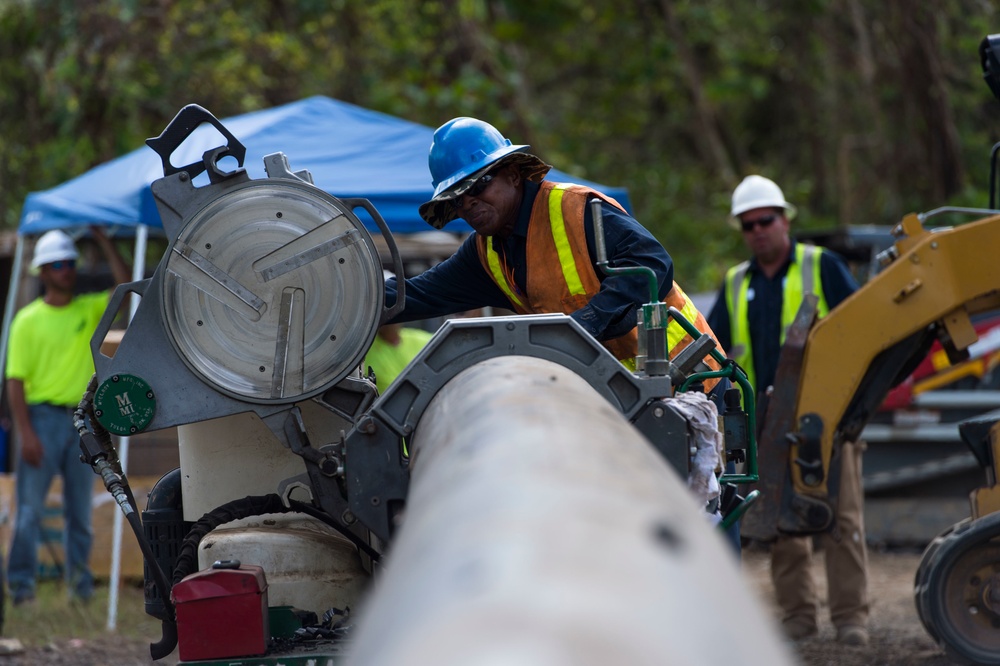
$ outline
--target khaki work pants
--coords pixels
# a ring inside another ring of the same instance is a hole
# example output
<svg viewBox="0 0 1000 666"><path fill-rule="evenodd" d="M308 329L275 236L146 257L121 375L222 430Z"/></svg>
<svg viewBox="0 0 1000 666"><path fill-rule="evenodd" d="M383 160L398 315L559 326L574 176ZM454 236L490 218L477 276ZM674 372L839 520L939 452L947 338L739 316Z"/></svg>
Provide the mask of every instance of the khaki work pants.
<svg viewBox="0 0 1000 666"><path fill-rule="evenodd" d="M825 565L831 622L838 628L848 625L866 626L869 612L867 589L867 555L863 517L863 490L861 480L861 456L864 446L863 442L844 444L842 448L840 494L836 516L836 528L833 533L824 533L820 538L825 555ZM812 537L786 537L779 537L771 546L771 573L778 603L782 611L782 622L786 627L805 628L816 628L819 603L815 584L810 568L813 551Z"/></svg>

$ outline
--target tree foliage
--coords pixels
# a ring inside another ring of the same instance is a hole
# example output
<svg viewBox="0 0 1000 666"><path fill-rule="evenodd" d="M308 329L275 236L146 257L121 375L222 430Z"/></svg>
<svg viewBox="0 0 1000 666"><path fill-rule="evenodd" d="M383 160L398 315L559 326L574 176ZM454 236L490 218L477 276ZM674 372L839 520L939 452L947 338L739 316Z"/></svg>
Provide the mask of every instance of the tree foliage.
<svg viewBox="0 0 1000 666"><path fill-rule="evenodd" d="M161 130L183 104L197 102L222 117L322 94L433 126L459 114L482 117L566 172L630 189L637 217L659 237L676 260L681 281L696 289L712 288L726 266L745 252L725 223L729 194L742 176L757 171L775 179L803 212L801 224L810 227L867 223L892 224L907 212L948 204L986 206L989 145L1000 136L1000 110L981 80L978 43L993 30L994 4L985 0L828 0L724 2L708 0L425 0L421 2L324 0L0 0L0 224L15 227L25 195L54 185L132 149Z"/></svg>

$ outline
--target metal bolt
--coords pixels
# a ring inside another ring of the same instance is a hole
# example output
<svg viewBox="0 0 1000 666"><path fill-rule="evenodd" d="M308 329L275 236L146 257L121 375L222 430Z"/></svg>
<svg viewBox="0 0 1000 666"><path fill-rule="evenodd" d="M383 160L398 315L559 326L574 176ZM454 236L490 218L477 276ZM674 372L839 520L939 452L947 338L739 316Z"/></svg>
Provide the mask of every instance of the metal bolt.
<svg viewBox="0 0 1000 666"><path fill-rule="evenodd" d="M103 415L103 411L99 409L98 409L96 410L95 411L95 416L100 417Z"/></svg>
<svg viewBox="0 0 1000 666"><path fill-rule="evenodd" d="M356 518L353 513L349 510L345 510L342 514L341 518L342 522L346 525L351 525L356 522Z"/></svg>
<svg viewBox="0 0 1000 666"><path fill-rule="evenodd" d="M371 435L375 433L377 427L374 421L371 417L366 416L360 420L357 427L360 432Z"/></svg>
<svg viewBox="0 0 1000 666"><path fill-rule="evenodd" d="M153 399L154 395L152 391L147 391L146 395L147 399Z"/></svg>
<svg viewBox="0 0 1000 666"><path fill-rule="evenodd" d="M323 474L327 476L332 476L336 474L340 467L340 461L335 457L328 457L321 461L319 464L320 469Z"/></svg>
<svg viewBox="0 0 1000 666"><path fill-rule="evenodd" d="M203 326L203 321L201 320L199 320L196 322L197 326Z"/></svg>
<svg viewBox="0 0 1000 666"><path fill-rule="evenodd" d="M803 481L806 485L811 486L818 485L819 482L817 478L814 474L807 474L803 476Z"/></svg>
<svg viewBox="0 0 1000 666"><path fill-rule="evenodd" d="M205 246L206 249L210 250L212 247L211 243L206 243Z"/></svg>
<svg viewBox="0 0 1000 666"><path fill-rule="evenodd" d="M339 258L338 261L338 263L343 264L345 263L345 259L343 258Z"/></svg>
<svg viewBox="0 0 1000 666"><path fill-rule="evenodd" d="M515 328L515 324L513 323L507 323L506 325L506 329L510 331L513 331Z"/></svg>
<svg viewBox="0 0 1000 666"><path fill-rule="evenodd" d="M380 505L381 501L379 497L377 496L372 496L370 500L371 505L376 507Z"/></svg>
<svg viewBox="0 0 1000 666"><path fill-rule="evenodd" d="M279 212L276 213L276 217L278 218L282 218L283 217L283 213L279 211Z"/></svg>
<svg viewBox="0 0 1000 666"><path fill-rule="evenodd" d="M658 406L654 408L653 412L653 416L656 418L661 418L665 415L665 411L662 407Z"/></svg>
<svg viewBox="0 0 1000 666"><path fill-rule="evenodd" d="M937 249L938 247L938 242L936 241L932 241L930 244L931 249Z"/></svg>
<svg viewBox="0 0 1000 666"><path fill-rule="evenodd" d="M261 365L263 366L259 366L259 370L260 372L264 372L265 370L265 366Z"/></svg>
<svg viewBox="0 0 1000 666"><path fill-rule="evenodd" d="M114 375L111 379L113 380L111 381L115 383L119 382L120 378L118 375Z"/></svg>
<svg viewBox="0 0 1000 666"><path fill-rule="evenodd" d="M130 434L134 434L139 429L135 426L131 426L129 430Z"/></svg>
<svg viewBox="0 0 1000 666"><path fill-rule="evenodd" d="M189 178L187 172L180 172L178 177L181 182L187 182Z"/></svg>

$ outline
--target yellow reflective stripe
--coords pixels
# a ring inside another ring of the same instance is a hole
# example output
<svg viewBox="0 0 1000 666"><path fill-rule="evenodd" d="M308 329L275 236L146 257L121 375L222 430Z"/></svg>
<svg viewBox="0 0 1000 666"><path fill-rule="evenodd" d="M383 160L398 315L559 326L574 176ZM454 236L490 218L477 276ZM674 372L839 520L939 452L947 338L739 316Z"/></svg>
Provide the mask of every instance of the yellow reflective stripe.
<svg viewBox="0 0 1000 666"><path fill-rule="evenodd" d="M749 284L750 280L748 274L749 262L745 261L729 270L726 279L726 298L730 316L731 349L727 350L730 356L743 368L746 373L751 385L755 387L755 374L753 364L753 357L750 344L749 322L746 312L748 305Z"/></svg>
<svg viewBox="0 0 1000 666"><path fill-rule="evenodd" d="M551 231L562 270L570 295L586 294L572 252L561 207L564 191L568 184L557 184L550 193L548 202Z"/></svg>
<svg viewBox="0 0 1000 666"><path fill-rule="evenodd" d="M524 306L514 293L507 281L500 264L500 259L498 255L495 251L492 244L492 237L486 237L485 241L486 245L488 262L491 273L496 283L512 303L519 307L523 308Z"/></svg>
<svg viewBox="0 0 1000 666"><path fill-rule="evenodd" d="M668 351L673 349L687 334L685 330L675 321L672 318L667 327L667 345ZM699 313L692 301L685 294L685 303L680 312L690 323L695 324Z"/></svg>
<svg viewBox="0 0 1000 666"><path fill-rule="evenodd" d="M820 256L823 249L813 246L800 243L796 245L795 261L789 268L786 278L783 295L782 327L780 341L784 345L786 331L792 324L805 296L811 293L818 296L817 311L817 318L823 318L829 311L822 288L820 269Z"/></svg>

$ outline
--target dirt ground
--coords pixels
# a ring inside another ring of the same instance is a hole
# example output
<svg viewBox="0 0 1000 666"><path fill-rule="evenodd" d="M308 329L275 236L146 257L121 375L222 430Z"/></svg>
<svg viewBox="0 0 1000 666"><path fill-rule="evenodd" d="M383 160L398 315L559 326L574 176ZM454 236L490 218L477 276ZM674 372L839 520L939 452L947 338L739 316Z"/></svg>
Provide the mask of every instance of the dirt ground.
<svg viewBox="0 0 1000 666"><path fill-rule="evenodd" d="M954 664L925 632L916 613L912 597L913 578L920 560L919 552L875 552L870 552L870 595L872 602L871 627L871 645L863 649L841 646L834 641L834 630L827 615L822 614L819 637L795 644L794 649L802 666L943 666ZM148 649L148 641L127 639L117 636L104 636L90 640L57 640L44 647L34 648L18 655L0 656L0 666L31 666L44 664L55 666L138 666L151 664ZM751 548L744 552L743 566L749 580L765 606L775 612L768 570L768 554L761 549ZM825 595L825 578L822 574L821 557L816 557L815 572L821 591ZM176 652L165 660L156 663L165 666L177 665Z"/></svg>
<svg viewBox="0 0 1000 666"><path fill-rule="evenodd" d="M913 580L922 554L918 552L882 552L869 550L869 594L871 605L870 626L871 642L868 647L847 647L836 643L834 630L825 605L821 608L819 636L797 643L793 648L803 666L944 666L958 663L948 658L925 631L917 614L913 599ZM768 555L763 549L753 548L744 552L743 567L763 603L778 617L770 581ZM814 573L821 595L825 599L826 585L821 556L814 558Z"/></svg>

